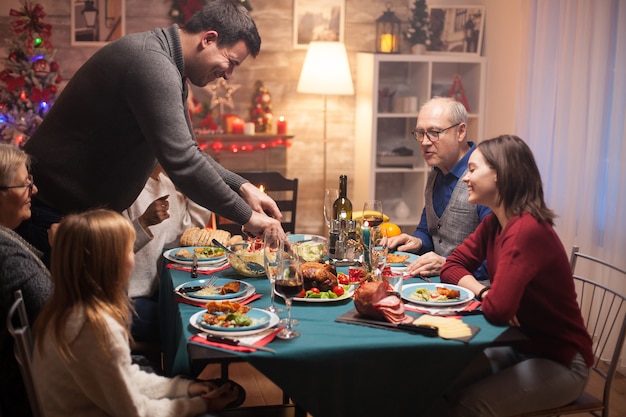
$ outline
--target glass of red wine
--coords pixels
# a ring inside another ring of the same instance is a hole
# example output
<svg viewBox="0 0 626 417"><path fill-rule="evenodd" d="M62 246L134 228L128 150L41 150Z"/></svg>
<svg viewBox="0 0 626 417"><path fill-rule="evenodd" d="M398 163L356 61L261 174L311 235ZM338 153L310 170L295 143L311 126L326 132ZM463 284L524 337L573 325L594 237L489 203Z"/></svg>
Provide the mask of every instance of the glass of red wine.
<svg viewBox="0 0 626 417"><path fill-rule="evenodd" d="M365 200L363 208L363 222L367 221L370 227L374 227L378 226L383 223L383 215L382 200Z"/></svg>
<svg viewBox="0 0 626 417"><path fill-rule="evenodd" d="M293 298L303 290L303 279L300 268L300 259L295 252L284 253L284 272L275 279L275 291L284 298L287 309L288 315L286 327L277 334L277 337L284 339L292 339L300 336L300 333L292 328L291 309Z"/></svg>

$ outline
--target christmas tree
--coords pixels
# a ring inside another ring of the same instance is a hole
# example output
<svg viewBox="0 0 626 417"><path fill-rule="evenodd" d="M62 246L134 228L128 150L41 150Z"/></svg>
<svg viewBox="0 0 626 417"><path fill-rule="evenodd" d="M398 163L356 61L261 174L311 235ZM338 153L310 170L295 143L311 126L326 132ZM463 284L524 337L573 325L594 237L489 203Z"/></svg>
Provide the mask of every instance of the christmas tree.
<svg viewBox="0 0 626 417"><path fill-rule="evenodd" d="M59 66L53 59L53 49L50 41L51 25L42 22L46 15L41 4L34 4L28 0L21 0L21 10L10 9L10 16L14 18L10 26L14 36L8 40L8 56L3 59L4 66L0 73L0 134L3 142L23 146L42 121L53 104L57 94L57 86L61 81Z"/></svg>
<svg viewBox="0 0 626 417"><path fill-rule="evenodd" d="M262 81L256 81L254 92L252 99L252 104L250 110L250 121L254 123L256 132L271 132L273 118L271 104L271 96L267 88L264 86Z"/></svg>
<svg viewBox="0 0 626 417"><path fill-rule="evenodd" d="M409 26L405 35L406 40L412 45L421 44L428 45L430 40L429 16L425 0L416 0L410 8L411 16L409 20Z"/></svg>

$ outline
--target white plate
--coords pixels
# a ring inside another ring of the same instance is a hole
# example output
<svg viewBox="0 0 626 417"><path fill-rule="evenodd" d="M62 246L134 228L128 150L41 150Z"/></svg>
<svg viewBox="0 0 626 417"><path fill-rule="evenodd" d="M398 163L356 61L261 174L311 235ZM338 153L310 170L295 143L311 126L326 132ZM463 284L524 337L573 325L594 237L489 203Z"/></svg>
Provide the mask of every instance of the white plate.
<svg viewBox="0 0 626 417"><path fill-rule="evenodd" d="M462 304L474 298L474 294L469 290L463 287L449 284L437 283L415 283L413 284L404 285L402 289L402 297L404 300L415 304L434 307L444 307ZM459 299L441 302L432 302L419 300L410 296L413 293L419 288L425 288L430 291L436 291L436 287L443 287L451 289L459 290L461 294Z"/></svg>
<svg viewBox="0 0 626 417"><path fill-rule="evenodd" d="M269 321L267 325L262 327L256 328L251 330L235 331L230 331L210 330L198 324L198 320L201 320L202 315L206 313L206 308L202 310L197 312L192 315L189 320L191 326L203 332L217 335L231 337L246 336L251 335L262 332L277 325L280 319L275 313L270 312L263 310L261 310L269 316Z"/></svg>
<svg viewBox="0 0 626 417"><path fill-rule="evenodd" d="M181 291L189 297L198 300L217 300L215 301L224 300L230 300L241 297L248 292L248 283L243 281L222 278L218 278L215 283L215 287L219 288L228 283L234 281L236 281L240 283L239 291L235 293L230 293L222 295L218 294L206 295L200 295L195 292L185 292ZM176 290L182 290L186 288L204 285L208 279L195 279L178 286Z"/></svg>
<svg viewBox="0 0 626 417"><path fill-rule="evenodd" d="M354 293L357 286L352 284L349 289L340 297L334 298L328 298L324 299L320 298L308 298L294 297L292 300L294 301L312 303L321 303L336 302L345 300L351 298ZM274 292L282 298L284 298L278 292Z"/></svg>
<svg viewBox="0 0 626 417"><path fill-rule="evenodd" d="M228 301L235 302L241 301L253 295L256 291L255 287L251 284L246 282L247 286L247 291L242 295L238 297L234 298L229 298ZM193 294L189 295L184 293L179 293L178 289L189 283L185 283L176 287L174 290L177 295L185 299L196 302L201 301L211 301L203 298L193 297ZM202 285L208 280L204 279L198 279L193 281L198 283L196 285Z"/></svg>
<svg viewBox="0 0 626 417"><path fill-rule="evenodd" d="M183 258L177 257L175 255L176 252L181 249L189 249L193 254L193 247L179 247L177 248L169 249L162 254L167 259L173 262L183 265L193 265L193 260L191 259L187 260ZM204 266L217 264L224 263L226 259L226 254L213 258L208 259L204 259L198 258L198 266Z"/></svg>

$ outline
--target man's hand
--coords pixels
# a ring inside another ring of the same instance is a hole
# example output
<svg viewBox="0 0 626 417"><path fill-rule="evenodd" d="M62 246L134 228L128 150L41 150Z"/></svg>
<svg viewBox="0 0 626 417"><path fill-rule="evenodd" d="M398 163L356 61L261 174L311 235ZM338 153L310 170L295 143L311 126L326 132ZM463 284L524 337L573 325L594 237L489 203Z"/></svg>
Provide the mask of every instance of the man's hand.
<svg viewBox="0 0 626 417"><path fill-rule="evenodd" d="M256 237L262 238L264 234L272 230L276 230L282 240L286 240L286 235L279 220L273 218L263 214L253 211L250 219L243 227L243 231Z"/></svg>
<svg viewBox="0 0 626 417"><path fill-rule="evenodd" d="M143 229L147 231L149 226L155 225L160 223L171 216L168 213L169 208L169 204L168 200L169 195L165 195L156 199L148 206L144 212L138 219L139 224L141 225Z"/></svg>
<svg viewBox="0 0 626 417"><path fill-rule="evenodd" d="M405 252L417 253L422 246L422 242L419 238L409 235L403 232L401 235L389 238L388 242L388 246L390 251L395 250Z"/></svg>
<svg viewBox="0 0 626 417"><path fill-rule="evenodd" d="M240 196L246 201L253 211L260 213L264 213L271 217L280 221L283 216L274 200L266 194L261 191L251 183L244 183L240 188Z"/></svg>
<svg viewBox="0 0 626 417"><path fill-rule="evenodd" d="M407 267L407 272L414 276L435 276L439 275L441 269L445 262L446 258L439 255L431 251L421 256Z"/></svg>

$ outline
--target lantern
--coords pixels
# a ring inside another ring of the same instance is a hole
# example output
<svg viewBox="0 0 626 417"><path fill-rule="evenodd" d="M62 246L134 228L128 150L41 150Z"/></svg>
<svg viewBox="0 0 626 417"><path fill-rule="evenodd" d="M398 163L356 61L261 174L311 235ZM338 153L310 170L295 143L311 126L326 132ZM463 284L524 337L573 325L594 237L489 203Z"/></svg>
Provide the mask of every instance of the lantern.
<svg viewBox="0 0 626 417"><path fill-rule="evenodd" d="M383 15L376 20L376 51L380 53L398 53L400 49L401 23L400 19L390 10L390 3L387 3L387 9L383 14Z"/></svg>
<svg viewBox="0 0 626 417"><path fill-rule="evenodd" d="M83 9L81 13L83 16L85 21L85 25L90 28L96 28L96 21L98 14L98 9L94 7L94 3L93 0L86 0Z"/></svg>

